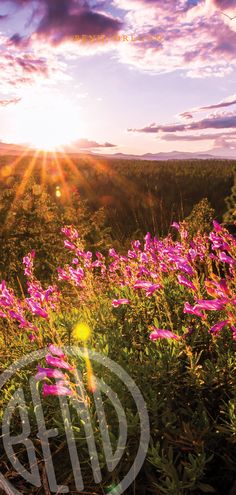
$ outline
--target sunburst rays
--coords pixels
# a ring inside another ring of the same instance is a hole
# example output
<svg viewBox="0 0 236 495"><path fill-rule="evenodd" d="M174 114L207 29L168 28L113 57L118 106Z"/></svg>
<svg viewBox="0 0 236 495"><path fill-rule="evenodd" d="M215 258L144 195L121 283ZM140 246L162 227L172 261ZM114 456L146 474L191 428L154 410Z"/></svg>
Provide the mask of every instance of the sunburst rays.
<svg viewBox="0 0 236 495"><path fill-rule="evenodd" d="M104 157L87 155L74 156L68 153L62 147L52 151L28 148L20 156L16 158L10 163L4 165L0 171L0 180L5 180L6 177L16 175L20 176L21 172L18 173L20 166L22 169L22 175L16 190L15 195L10 208L6 216L3 228L7 225L7 229L13 228L15 217L14 212L16 212L19 201L24 195L30 180L35 177L37 172L42 190L46 189L53 179L51 165L56 171L54 181L56 181L55 188L55 197L63 203L71 205L74 187L79 191L83 191L83 195L87 200L93 200L99 205L99 198L94 181L93 173L96 172L109 179L113 182L117 191L118 189L121 199L123 193L129 196L137 197L141 193L138 187L129 179L119 172ZM91 173L91 180L88 178ZM81 168L79 162L81 160ZM60 190L60 194L56 193Z"/></svg>

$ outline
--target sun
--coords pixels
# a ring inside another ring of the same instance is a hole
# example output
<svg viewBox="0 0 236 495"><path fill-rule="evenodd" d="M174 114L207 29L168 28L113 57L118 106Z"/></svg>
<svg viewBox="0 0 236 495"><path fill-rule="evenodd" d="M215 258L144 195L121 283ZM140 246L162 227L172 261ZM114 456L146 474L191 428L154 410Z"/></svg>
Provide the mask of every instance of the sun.
<svg viewBox="0 0 236 495"><path fill-rule="evenodd" d="M78 140L81 135L82 129L81 122L82 122L80 109L76 108L75 105L59 96L51 95L51 98L35 98L30 111L25 114L22 114L21 123L21 129L22 141L27 142L30 147L46 151L54 151L65 146L74 141Z"/></svg>
<svg viewBox="0 0 236 495"><path fill-rule="evenodd" d="M64 143L63 144L59 137L57 140L56 137L52 136L42 133L42 134L29 142L30 147L40 150L47 151L55 151L62 147Z"/></svg>
<svg viewBox="0 0 236 495"><path fill-rule="evenodd" d="M29 143L30 147L40 150L47 151L55 151L67 144L67 142L64 131L60 132L54 126L53 129L40 129L37 135L31 139L30 139Z"/></svg>

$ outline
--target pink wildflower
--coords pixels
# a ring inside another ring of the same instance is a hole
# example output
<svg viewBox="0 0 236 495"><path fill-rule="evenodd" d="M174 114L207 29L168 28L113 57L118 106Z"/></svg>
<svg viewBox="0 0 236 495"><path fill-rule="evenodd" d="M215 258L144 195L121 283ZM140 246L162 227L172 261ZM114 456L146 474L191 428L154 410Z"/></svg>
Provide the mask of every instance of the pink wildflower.
<svg viewBox="0 0 236 495"><path fill-rule="evenodd" d="M183 285L189 288L190 288L195 291L197 290L193 283L187 279L183 276L182 275L178 275L178 280L179 284Z"/></svg>
<svg viewBox="0 0 236 495"><path fill-rule="evenodd" d="M159 329L155 327L152 328L154 328L153 332L151 332L150 336L150 340L154 341L158 339L167 338L173 339L175 340L179 340L180 338L179 336L175 334L171 331L166 329Z"/></svg>
<svg viewBox="0 0 236 495"><path fill-rule="evenodd" d="M54 344L50 344L48 347L50 352L54 355L60 357L64 358L65 356L65 355L61 349L55 345Z"/></svg>
<svg viewBox="0 0 236 495"><path fill-rule="evenodd" d="M121 305L128 304L130 304L130 301L128 299L122 298L124 299L114 299L112 302L112 306L115 308Z"/></svg>
<svg viewBox="0 0 236 495"><path fill-rule="evenodd" d="M51 356L50 354L47 354L45 358L45 359L47 363L48 364L55 367L68 370L72 370L74 368L68 364L66 361L60 358Z"/></svg>
<svg viewBox="0 0 236 495"><path fill-rule="evenodd" d="M36 381L43 380L41 379L48 378L60 378L64 379L64 375L63 372L57 369L47 368L43 368L39 366L38 367L38 371L36 375L35 376Z"/></svg>
<svg viewBox="0 0 236 495"><path fill-rule="evenodd" d="M43 385L43 396L53 395L58 396L69 396L73 395L73 391L68 388L64 383L65 382L61 381L54 385L50 385L46 384Z"/></svg>
<svg viewBox="0 0 236 495"><path fill-rule="evenodd" d="M211 327L210 332L213 333L218 333L224 326L228 324L228 320L224 320L226 321L222 321L217 323L213 326Z"/></svg>

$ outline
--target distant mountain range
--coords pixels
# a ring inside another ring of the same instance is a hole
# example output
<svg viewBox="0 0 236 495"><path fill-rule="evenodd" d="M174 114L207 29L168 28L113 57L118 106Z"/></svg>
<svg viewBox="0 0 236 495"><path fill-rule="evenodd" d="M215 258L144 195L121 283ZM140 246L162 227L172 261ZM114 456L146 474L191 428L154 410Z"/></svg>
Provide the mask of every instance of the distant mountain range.
<svg viewBox="0 0 236 495"><path fill-rule="evenodd" d="M25 146L13 144L4 143L0 141L0 155L18 155L22 153L26 150Z"/></svg>
<svg viewBox="0 0 236 495"><path fill-rule="evenodd" d="M113 154L109 156L113 158L120 159L124 159L147 160L154 161L163 160L176 160L199 159L232 159L235 157L231 157L223 156L216 156L212 154L208 153L181 152L177 151L170 152L148 153L142 155L138 155L118 153ZM106 156L108 155L102 155L102 156ZM236 160L236 155L235 158Z"/></svg>
<svg viewBox="0 0 236 495"><path fill-rule="evenodd" d="M200 153L192 152L186 152L176 151L168 152L150 153L146 153L141 155L129 154L118 153L110 154L105 154L92 152L84 149L78 149L77 153L74 151L70 153L67 149L66 153L74 156L79 155L89 155L107 158L119 159L138 160L148 160L152 161L165 160L173 160L206 159L236 159L236 154L231 156L227 156L224 154L224 150L219 150L216 155L210 152L198 152ZM31 151L26 145L21 145L6 143L0 141L0 155L18 155L28 151L30 155L31 154L36 152L32 147Z"/></svg>

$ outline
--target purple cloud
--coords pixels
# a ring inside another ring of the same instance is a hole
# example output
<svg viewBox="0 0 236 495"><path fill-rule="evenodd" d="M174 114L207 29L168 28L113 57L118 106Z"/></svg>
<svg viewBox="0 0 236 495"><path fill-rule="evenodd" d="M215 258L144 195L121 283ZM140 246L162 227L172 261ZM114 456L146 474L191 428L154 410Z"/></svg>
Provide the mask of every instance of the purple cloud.
<svg viewBox="0 0 236 495"><path fill-rule="evenodd" d="M236 5L235 0L214 0L213 4L214 2L215 7L221 10L231 9L235 9L236 7Z"/></svg>
<svg viewBox="0 0 236 495"><path fill-rule="evenodd" d="M236 113L231 113L229 114L210 115L209 117L196 121L190 122L192 123L181 124L159 125L154 123L150 124L150 125L140 129L128 129L128 131L150 133L155 133L164 132L171 133L187 131L207 129L219 129L236 128Z"/></svg>
<svg viewBox="0 0 236 495"><path fill-rule="evenodd" d="M200 107L199 111L200 110L203 110L214 109L226 107L236 104L236 98L235 96L232 100L228 101L224 101L217 104L214 104L206 106Z"/></svg>
<svg viewBox="0 0 236 495"><path fill-rule="evenodd" d="M193 118L193 114L196 113L209 110L227 107L236 104L236 95L233 95L227 99L215 104L212 104L196 108L194 108L188 111L185 111L179 114L179 116L185 119L191 119Z"/></svg>
<svg viewBox="0 0 236 495"><path fill-rule="evenodd" d="M116 147L116 145L109 142L104 142L106 143L101 144L95 141L86 139L84 138L85 139L80 139L75 142L74 142L69 146L65 147L69 149L71 149L71 148L75 149L77 148L82 149L109 148Z"/></svg>
<svg viewBox="0 0 236 495"><path fill-rule="evenodd" d="M72 0L37 0L35 10L31 18L32 22L36 17L39 18L37 27L34 30L34 37L47 40L54 45L57 45L71 38L75 35L104 35L111 36L117 33L122 27L122 22L118 19L114 18L105 12L98 11L89 7L89 3L84 1ZM9 40L17 46L19 46L23 43L30 43L30 38L26 39L19 33L15 33ZM30 0L13 0L16 5L31 4Z"/></svg>
<svg viewBox="0 0 236 495"><path fill-rule="evenodd" d="M185 135L167 134L163 134L161 137L162 140L167 141L190 141L190 142L194 141L215 140L224 139L225 142L228 139L236 139L236 132L234 133L219 134L215 133L204 133L196 135L189 134Z"/></svg>
<svg viewBox="0 0 236 495"><path fill-rule="evenodd" d="M210 0L199 1L149 0L101 0L33 0L11 0L14 4L20 8L27 5L31 8L31 15L28 25L27 32L13 33L8 42L17 48L37 46L37 40L46 42L53 47L71 41L75 35L82 36L97 36L101 35L111 38L122 32L126 34L133 31L146 35L148 39L140 43L128 43L124 47L123 43L106 42L106 49L116 50L118 59L123 63L135 66L141 70L157 73L165 73L177 70L182 70L190 77L196 77L223 76L231 71L236 65L236 32L233 26L226 17L221 14L220 10L228 10L235 6L235 2ZM74 43L74 53L83 53L86 48L84 42ZM104 50L104 44L98 41L94 41L92 47L94 52ZM162 36L162 41L158 43L150 40L153 34ZM115 9L111 14L111 8L118 7L119 18L114 16ZM8 0L1 0L8 6ZM31 30L31 36L27 33Z"/></svg>
<svg viewBox="0 0 236 495"><path fill-rule="evenodd" d="M163 36L163 41L158 48L152 43L144 43L140 46L134 45L127 50L127 54L122 54L122 60L133 64L143 70L159 73L168 72L178 69L183 70L191 77L223 76L233 69L236 64L236 33L233 25L229 24L227 18L222 15L212 0L191 2L179 2L169 1L165 2L146 0L116 0L116 4L127 9L127 20L131 23L133 19L138 25L140 30L144 27L146 34L152 29L158 28ZM147 32L147 25L153 26Z"/></svg>
<svg viewBox="0 0 236 495"><path fill-rule="evenodd" d="M36 73L34 72L40 73L47 76L48 74L48 66L46 60L34 58L33 56L26 54L24 56L20 57L15 57L13 62L17 64L21 67L25 73Z"/></svg>
<svg viewBox="0 0 236 495"><path fill-rule="evenodd" d="M12 91L12 87L16 88L27 85L32 85L40 79L45 79L50 78L53 74L55 81L59 73L59 76L63 70L54 55L49 53L47 55L47 59L38 57L31 50L30 54L28 50L24 52L21 48L21 52L10 47L4 51L0 51L0 70L1 74L0 83L0 89L4 87L4 91L8 88L10 94Z"/></svg>

